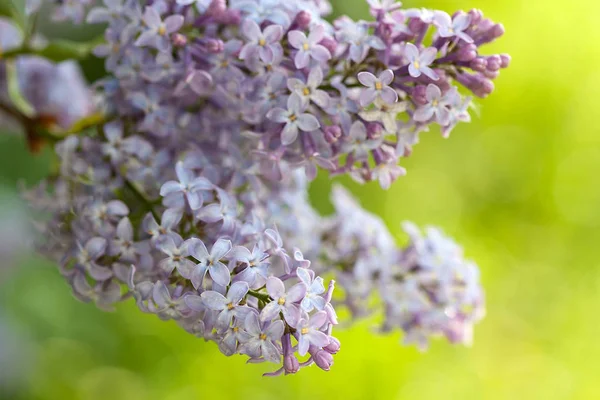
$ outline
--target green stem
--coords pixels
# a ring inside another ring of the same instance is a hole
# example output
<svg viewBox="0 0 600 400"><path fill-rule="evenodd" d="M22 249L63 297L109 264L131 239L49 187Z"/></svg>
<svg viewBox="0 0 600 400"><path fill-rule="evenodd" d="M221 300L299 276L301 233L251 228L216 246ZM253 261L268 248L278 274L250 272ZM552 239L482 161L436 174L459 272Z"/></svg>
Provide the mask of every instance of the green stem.
<svg viewBox="0 0 600 400"><path fill-rule="evenodd" d="M148 211L152 213L153 217L158 221L160 221L160 217L154 209L153 204L139 189L135 184L127 179L124 179L124 183L127 188L145 205Z"/></svg>
<svg viewBox="0 0 600 400"><path fill-rule="evenodd" d="M261 293L253 290L249 290L248 293L248 295L250 295L254 297L267 303L271 302L272 301L268 294Z"/></svg>

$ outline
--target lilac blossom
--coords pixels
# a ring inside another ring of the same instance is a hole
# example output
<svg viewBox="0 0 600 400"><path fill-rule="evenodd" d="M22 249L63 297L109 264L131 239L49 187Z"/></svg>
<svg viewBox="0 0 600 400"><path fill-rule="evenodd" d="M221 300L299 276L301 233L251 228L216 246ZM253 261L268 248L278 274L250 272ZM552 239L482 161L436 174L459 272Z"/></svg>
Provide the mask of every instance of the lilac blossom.
<svg viewBox="0 0 600 400"><path fill-rule="evenodd" d="M318 310L323 310L326 303L325 299L320 295L325 292L325 288L323 284L323 279L319 276L314 277L314 271L303 268L297 268L296 273L300 279L308 288L305 296L301 303L302 309L307 312L309 312L316 308Z"/></svg>
<svg viewBox="0 0 600 400"><path fill-rule="evenodd" d="M225 258L232 249L232 245L230 241L225 239L218 239L212 247L209 253L205 245L200 239L193 238L189 239L188 248L191 256L199 261L192 275L191 280L196 288L200 287L207 272L214 281L219 284L225 286L229 284L230 280L230 273L228 268L221 260Z"/></svg>
<svg viewBox="0 0 600 400"><path fill-rule="evenodd" d="M282 320L277 320L270 322L260 322L257 314L253 312L249 312L244 321L244 330L250 336L241 346L240 353L248 355L253 358L257 358L262 357L266 360L275 363L281 362L281 351L279 347L278 342L284 334L284 324Z"/></svg>
<svg viewBox="0 0 600 400"><path fill-rule="evenodd" d="M438 33L442 38L455 37L464 41L467 43L473 43L473 39L465 32L471 23L471 19L470 15L462 12L451 18L446 12L437 12L435 15L434 20L438 28Z"/></svg>
<svg viewBox="0 0 600 400"><path fill-rule="evenodd" d="M144 12L143 19L146 29L139 37L135 43L138 46L149 46L154 47L161 51L165 52L169 50L170 46L170 35L178 31L182 26L184 22L183 16L179 15L172 15L168 17L163 21L155 8L151 6L147 6Z"/></svg>
<svg viewBox="0 0 600 400"><path fill-rule="evenodd" d="M201 191L210 190L214 187L205 177L195 177L192 172L186 169L181 161L176 164L176 173L179 181L169 181L163 184L160 191L162 196L165 197L165 203L170 207L184 207L187 202L192 210L196 210L202 207L203 199Z"/></svg>
<svg viewBox="0 0 600 400"><path fill-rule="evenodd" d="M190 242L184 242L180 239L174 239L168 236L157 242L156 247L167 256L167 257L159 261L158 266L159 268L169 275L176 269L179 274L186 279L190 279L197 264L187 258L190 256L189 246Z"/></svg>
<svg viewBox="0 0 600 400"><path fill-rule="evenodd" d="M427 103L416 110L414 116L415 121L422 122L426 122L435 116L437 122L443 126L449 124L450 114L448 107L447 97L442 95L442 93L439 87L430 83L427 87L426 95Z"/></svg>
<svg viewBox="0 0 600 400"><path fill-rule="evenodd" d="M291 31L288 35L288 39L291 46L298 50L294 59L296 67L300 69L308 66L311 58L320 63L328 61L331 57L331 54L328 49L318 43L324 38L324 27L320 25L313 28L307 37L302 31Z"/></svg>
<svg viewBox="0 0 600 400"><path fill-rule="evenodd" d="M396 91L389 86L394 81L394 72L388 69L380 73L378 77L369 72L362 71L358 75L358 79L361 84L367 87L367 89L363 89L360 96L360 102L361 106L365 107L372 103L375 99L379 97L385 102L390 104L395 103L398 99L398 95Z"/></svg>
<svg viewBox="0 0 600 400"><path fill-rule="evenodd" d="M286 291L284 284L279 278L272 276L267 281L266 286L268 294L273 300L266 305L262 310L260 314L261 321L272 321L281 311L286 321L291 327L296 327L300 316L300 309L296 303L302 301L308 289L304 283L298 283Z"/></svg>
<svg viewBox="0 0 600 400"><path fill-rule="evenodd" d="M425 9L402 9L400 3L389 0L369 0L372 22L341 17L329 22L324 19L332 7L327 0L186 0L168 1L106 0L87 14L89 23L105 23L103 42L92 52L104 60L106 76L88 86L75 60L54 64L34 52L53 55L54 39L41 41L33 25L24 44L22 35L10 20L0 20L0 45L6 53L0 76L0 103L11 124L20 125L32 152L55 140L56 174L22 194L31 206L39 252L60 263L59 270L71 286L75 297L104 309L132 297L140 311L175 322L188 333L215 343L224 355L246 354L250 363L271 361L280 365L266 376L295 373L311 364L328 371L341 344L332 334L341 307L352 321L376 313L383 314L381 331L401 330L404 343L426 347L431 337L444 337L451 343L470 344L474 324L484 316L485 300L476 265L463 257L462 248L434 227L422 231L405 223L410 242L400 247L382 220L363 209L348 193L336 185L331 194L336 213L322 217L309 203L309 182L319 173L348 176L359 182L377 181L384 190L406 172L401 163L413 152L421 134L437 123L446 137L460 122L470 121L471 94L484 98L495 90L493 81L511 62L507 54L485 54L483 46L503 36L504 27L484 17L478 9L452 15ZM58 18L83 21L92 0L69 0L46 5ZM83 56L90 50L83 44L74 44L74 54ZM323 276L333 276L342 291L334 297L335 281L324 282ZM40 3L29 1L28 12L35 12ZM7 80L16 69L18 84Z"/></svg>
<svg viewBox="0 0 600 400"><path fill-rule="evenodd" d="M287 84L289 90L298 94L302 97L303 101L307 102L309 100L321 107L327 107L329 103L329 95L324 90L320 90L319 87L323 81L323 71L319 66L315 66L310 72L305 83L301 80L296 78L292 78L288 79Z"/></svg>
<svg viewBox="0 0 600 400"><path fill-rule="evenodd" d="M242 31L247 40L247 42L241 50L239 56L242 59L252 58L258 56L263 62L269 62L273 60L275 53L281 51L280 41L283 35L283 30L281 26L277 25L271 25L267 27L262 32L257 23L252 20L247 20L242 27Z"/></svg>
<svg viewBox="0 0 600 400"><path fill-rule="evenodd" d="M237 282L232 284L227 293L227 297L215 291L206 291L202 293L200 297L191 295L186 299L186 303L193 309L199 309L198 302L201 302L203 306L210 310L219 311L215 327L220 331L225 331L230 325L233 318L245 315L246 310L245 306L239 304L246 295L248 291L248 285L244 282Z"/></svg>
<svg viewBox="0 0 600 400"><path fill-rule="evenodd" d="M437 49L432 47L424 49L421 52L416 46L411 43L407 43L405 47L405 55L409 63L408 69L411 76L417 78L423 74L433 80L438 80L439 78L438 74L432 69L430 67L437 55Z"/></svg>
<svg viewBox="0 0 600 400"><path fill-rule="evenodd" d="M287 110L280 108L274 108L267 113L267 118L277 123L284 123L285 125L281 134L281 138L282 144L287 145L293 143L296 139L300 130L308 132L316 130L320 127L319 121L311 114L305 112L307 107L298 93L292 93L287 100Z"/></svg>
<svg viewBox="0 0 600 400"><path fill-rule="evenodd" d="M297 325L298 339L298 352L300 356L305 355L308 351L310 344L320 348L328 345L330 340L328 336L320 330L327 321L327 313L323 311L320 311L308 318L306 314L300 319Z"/></svg>

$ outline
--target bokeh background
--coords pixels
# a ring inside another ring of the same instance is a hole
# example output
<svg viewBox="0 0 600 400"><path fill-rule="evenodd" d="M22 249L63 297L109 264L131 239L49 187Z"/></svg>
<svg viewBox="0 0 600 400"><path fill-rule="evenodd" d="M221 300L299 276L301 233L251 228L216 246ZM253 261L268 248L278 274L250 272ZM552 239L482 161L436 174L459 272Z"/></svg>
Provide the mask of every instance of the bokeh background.
<svg viewBox="0 0 600 400"><path fill-rule="evenodd" d="M512 54L513 62L497 81L497 92L482 102L472 124L459 126L447 141L434 132L424 134L412 157L404 161L409 173L385 193L375 183L363 186L342 179L371 211L381 216L400 242L400 222L408 218L420 224L436 223L465 246L467 255L479 263L487 292L488 316L476 329L473 348L453 347L439 340L425 353L399 345L399 335L378 336L373 333L373 319L335 333L344 344L329 374L312 367L293 377L261 378L268 365L245 365L243 357L224 358L214 345L195 339L172 324L141 313L129 302L110 314L76 301L52 264L30 255L19 260L12 271L0 271L0 399L80 400L263 399L600 399L598 372L600 365L600 220L600 129L597 122L600 86L600 2L593 0L560 1L556 0L405 0L405 7L432 7L450 11L476 7L506 26L507 35L487 50ZM0 134L0 221L14 215L20 204L14 193L19 177L32 184L43 177L50 160L49 153L34 157L27 153L22 138ZM322 175L311 188L313 202L323 214L333 210L328 200L331 181ZM364 0L336 0L336 13L368 19Z"/></svg>

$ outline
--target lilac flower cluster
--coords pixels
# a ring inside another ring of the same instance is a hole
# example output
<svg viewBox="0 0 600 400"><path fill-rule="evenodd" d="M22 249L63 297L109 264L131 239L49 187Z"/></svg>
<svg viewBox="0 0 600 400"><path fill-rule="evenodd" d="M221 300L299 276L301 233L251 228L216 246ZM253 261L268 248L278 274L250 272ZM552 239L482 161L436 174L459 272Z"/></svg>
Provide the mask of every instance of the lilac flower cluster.
<svg viewBox="0 0 600 400"><path fill-rule="evenodd" d="M336 208L336 215L327 219L321 234L323 239L322 255L323 265L315 266L315 270L330 269L329 265L335 265L338 282L345 292L340 301L356 317L362 317L381 310L384 316L382 331L401 329L404 333L404 342L417 345L421 350L426 348L430 337L443 335L452 343L470 344L472 339L472 326L484 316L484 298L479 279L477 265L463 258L461 248L435 228L427 228L425 237L413 223L405 222L403 227L410 237L410 243L404 248L397 248L392 237L380 219L364 210L340 187L335 187L332 200ZM378 293L383 305L380 310L372 305L373 293Z"/></svg>
<svg viewBox="0 0 600 400"><path fill-rule="evenodd" d="M94 9L88 0L68 0L54 6L56 18L105 25L104 43L93 50L103 60L108 75L87 91L78 78L53 94L61 101L48 101L48 90L36 96L30 74L45 82L58 84L53 63L49 68L23 64L17 67L21 97L33 105L31 116L14 106L8 74L0 80L0 109L24 124L28 134L37 134L55 143L60 169L25 196L40 215L38 226L44 252L58 261L77 298L111 310L116 302L133 297L141 310L175 322L190 333L216 343L224 355L243 354L252 362L271 361L282 366L270 375L293 373L311 364L328 371L341 344L331 333L338 321L333 305L347 306L355 318L367 314L372 292L378 291L384 303L385 329L401 328L407 341L424 345L429 336L443 334L452 342L467 343L471 326L482 316L483 298L474 265L464 261L457 246L433 229L424 237L410 227L410 246L399 250L382 222L361 209L342 189L334 189L335 216L320 218L308 201L307 186L321 168L332 175L348 174L360 182L376 180L386 189L405 172L397 161L410 154L420 132L437 123L446 137L459 121L468 121L471 99L459 93L457 82L480 98L492 93L492 79L511 61L507 55L480 56L479 47L501 36L504 29L475 10L450 16L440 11L405 9L393 1L369 0L374 22L338 18L332 25L322 18L332 9L326 0L106 0ZM38 103L55 105L51 114L58 123L59 137L38 119L46 111ZM333 298L334 282L322 278L332 274L340 281L344 294ZM28 2L28 13L38 13L40 0ZM79 99L86 108L75 111L68 100ZM24 63L30 55L16 55L15 63ZM89 124L90 114L103 116ZM62 78L79 75L74 69ZM28 42L12 45L29 49Z"/></svg>

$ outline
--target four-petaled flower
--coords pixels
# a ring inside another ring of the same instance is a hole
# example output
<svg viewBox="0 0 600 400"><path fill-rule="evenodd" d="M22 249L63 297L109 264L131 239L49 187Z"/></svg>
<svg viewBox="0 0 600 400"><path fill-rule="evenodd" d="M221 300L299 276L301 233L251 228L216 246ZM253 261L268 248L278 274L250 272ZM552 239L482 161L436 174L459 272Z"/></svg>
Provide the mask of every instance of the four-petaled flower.
<svg viewBox="0 0 600 400"><path fill-rule="evenodd" d="M196 210L202 207L203 201L203 197L201 191L212 190L213 186L209 180L203 177L197 177L189 170L185 168L183 162L179 161L175 167L177 177L180 181L168 181L161 186L160 195L164 197L164 202L168 207L181 208L185 207L186 200L192 210Z"/></svg>
<svg viewBox="0 0 600 400"><path fill-rule="evenodd" d="M281 46L279 43L283 34L283 28L279 25L271 25L267 27L262 31L257 23L252 20L246 20L242 26L242 32L248 41L248 43L240 50L239 58L243 60L251 58L258 55L263 62L268 63L272 61L275 53L281 51Z"/></svg>
<svg viewBox="0 0 600 400"><path fill-rule="evenodd" d="M284 284L279 278L272 276L267 279L266 287L268 294L273 300L266 305L261 312L260 317L261 321L272 321L280 312L284 315L285 320L290 326L295 327L298 322L300 315L300 310L296 304L304 298L307 291L306 285L302 282L295 285L286 292Z"/></svg>
<svg viewBox="0 0 600 400"><path fill-rule="evenodd" d="M195 263L187 258L190 254L188 248L189 242L182 242L181 239L178 240L166 235L163 239L159 240L156 246L158 250L168 256L159 262L158 266L161 270L170 275L175 268L181 276L187 279L191 277L196 265Z"/></svg>
<svg viewBox="0 0 600 400"><path fill-rule="evenodd" d="M407 107L407 103L403 101L391 104L385 102L380 99L376 99L374 103L375 107L374 109L363 111L359 114L362 119L369 122L381 122L388 133L396 133L397 129L397 115L402 112L406 111Z"/></svg>
<svg viewBox="0 0 600 400"><path fill-rule="evenodd" d="M463 12L459 13L452 19L446 12L437 12L434 17L434 21L438 27L438 32L439 36L445 38L452 37L456 37L468 43L473 43L473 39L469 35L464 32L470 26L471 18L469 14Z"/></svg>
<svg viewBox="0 0 600 400"><path fill-rule="evenodd" d="M139 36L135 43L136 46L149 46L154 47L163 52L169 51L170 45L170 35L178 31L182 26L184 22L184 17L180 15L172 15L167 17L163 22L157 10L153 7L147 6L144 13L143 18L144 23L147 29Z"/></svg>
<svg viewBox="0 0 600 400"><path fill-rule="evenodd" d="M323 310L326 303L325 299L319 295L325 292L323 281L323 278L314 275L314 271L303 268L297 268L296 273L298 277L308 288L305 296L301 303L302 309L309 312L316 308L318 310Z"/></svg>
<svg viewBox="0 0 600 400"><path fill-rule="evenodd" d="M249 312L244 321L244 329L250 337L240 347L240 353L248 355L253 358L258 358L262 356L265 360L275 363L281 363L281 352L277 341L280 341L283 335L285 326L282 320L278 319L274 321L260 322L258 316L255 312Z"/></svg>
<svg viewBox="0 0 600 400"><path fill-rule="evenodd" d="M436 48L432 47L427 48L421 51L412 43L407 43L405 47L405 55L409 63L408 69L411 76L417 78L423 74L433 80L437 80L440 78L433 69L429 67L435 59L438 51Z"/></svg>
<svg viewBox="0 0 600 400"><path fill-rule="evenodd" d="M288 39L291 46L298 50L294 60L296 68L301 69L308 66L311 58L319 62L326 62L331 58L331 54L328 49L318 43L324 38L325 29L322 25L318 25L311 30L308 36L308 38L303 32L295 30L288 33Z"/></svg>
<svg viewBox="0 0 600 400"><path fill-rule="evenodd" d="M366 107L370 104L379 96L387 103L391 104L396 102L398 99L398 95L396 91L389 86L394 80L394 72L388 69L383 71L378 77L369 72L360 72L357 77L361 84L367 87L367 89L363 89L360 96L359 101L362 107Z"/></svg>
<svg viewBox="0 0 600 400"><path fill-rule="evenodd" d="M416 110L413 116L413 119L418 122L425 122L430 120L435 115L437 123L443 126L449 124L450 114L448 107L448 100L446 96L443 96L439 87L433 84L429 84L426 89L426 95L427 103Z"/></svg>
<svg viewBox="0 0 600 400"><path fill-rule="evenodd" d="M267 113L267 118L278 123L286 123L281 134L281 141L283 145L288 145L294 142L298 135L299 130L310 132L320 128L320 123L314 115L304 112L308 106L302 100L299 94L293 92L288 99L287 104L287 110L280 108L274 108Z"/></svg>
<svg viewBox="0 0 600 400"><path fill-rule="evenodd" d="M232 284L225 297L220 293L212 290L203 292L200 297L193 295L187 297L186 302L189 307L195 310L201 309L202 305L210 310L219 311L215 327L220 332L226 331L229 327L234 316L237 318L244 317L249 310L249 308L239 304L246 295L249 289L247 282L237 282ZM200 299L201 304L197 304Z"/></svg>
<svg viewBox="0 0 600 400"><path fill-rule="evenodd" d="M328 345L330 341L329 336L322 332L320 330L327 321L328 319L326 311L319 311L309 318L305 313L298 323L296 328L298 335L298 352L300 356L304 356L308 351L309 347L311 344L319 348L322 348Z"/></svg>
<svg viewBox="0 0 600 400"><path fill-rule="evenodd" d="M287 82L288 89L292 92L298 93L303 99L305 101L311 100L320 107L327 107L330 100L328 94L324 90L320 90L319 87L323 81L323 72L321 67L317 66L312 68L305 83L301 80L296 78L290 78Z"/></svg>
<svg viewBox="0 0 600 400"><path fill-rule="evenodd" d="M191 280L195 288L200 287L207 272L208 272L213 281L222 286L227 286L230 281L230 272L226 265L220 260L225 258L232 249L231 241L221 238L216 241L212 247L209 253L205 245L200 239L193 238L189 240L188 248L192 257L199 261L192 275Z"/></svg>

